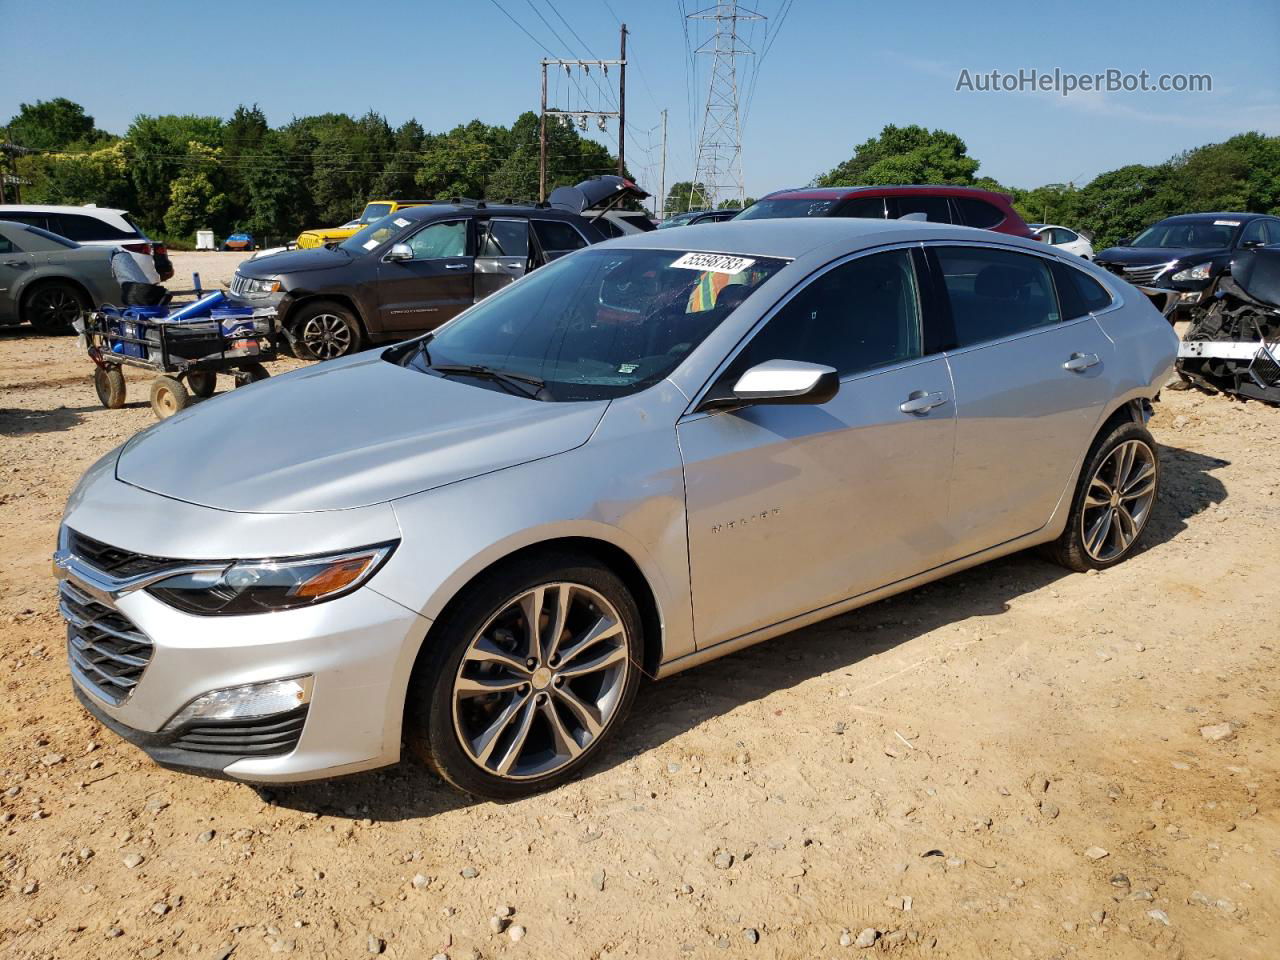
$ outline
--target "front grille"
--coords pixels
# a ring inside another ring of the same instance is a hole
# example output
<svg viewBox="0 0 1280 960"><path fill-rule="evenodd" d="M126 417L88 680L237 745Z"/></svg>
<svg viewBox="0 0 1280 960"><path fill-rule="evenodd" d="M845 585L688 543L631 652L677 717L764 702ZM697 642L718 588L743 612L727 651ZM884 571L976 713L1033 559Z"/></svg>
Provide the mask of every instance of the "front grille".
<svg viewBox="0 0 1280 960"><path fill-rule="evenodd" d="M69 529L68 545L70 552L96 569L117 579L124 579L155 572L174 565L174 560L154 557L135 553L111 546Z"/></svg>
<svg viewBox="0 0 1280 960"><path fill-rule="evenodd" d="M196 752L232 755L239 757L275 756L288 753L295 749L301 734L308 708L305 704L289 712L258 719L245 719L218 721L203 721L183 728L171 743L173 747Z"/></svg>
<svg viewBox="0 0 1280 960"><path fill-rule="evenodd" d="M60 612L68 624L68 657L82 678L93 686L94 692L113 705L118 705L129 697L153 655L153 643L123 613L85 594L70 582L65 580L60 583Z"/></svg>
<svg viewBox="0 0 1280 960"><path fill-rule="evenodd" d="M1149 284L1174 265L1174 262L1169 262L1140 266L1123 266L1119 274L1131 283L1138 284Z"/></svg>
<svg viewBox="0 0 1280 960"><path fill-rule="evenodd" d="M1258 386L1265 389L1280 385L1280 365L1276 362L1273 352L1280 353L1280 342L1267 349L1260 349L1250 366L1250 373Z"/></svg>
<svg viewBox="0 0 1280 960"><path fill-rule="evenodd" d="M238 297L244 297L251 281L237 272L234 276L230 288L232 295Z"/></svg>

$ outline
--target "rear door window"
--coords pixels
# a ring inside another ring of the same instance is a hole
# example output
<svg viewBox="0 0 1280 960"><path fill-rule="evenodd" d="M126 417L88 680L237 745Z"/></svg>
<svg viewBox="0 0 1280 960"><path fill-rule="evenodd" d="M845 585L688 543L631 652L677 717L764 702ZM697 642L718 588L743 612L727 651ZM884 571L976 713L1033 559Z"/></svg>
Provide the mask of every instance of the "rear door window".
<svg viewBox="0 0 1280 960"><path fill-rule="evenodd" d="M1005 215L999 208L988 202L975 197L953 197L952 201L956 206L963 224L979 228L990 228L995 226L1005 219Z"/></svg>
<svg viewBox="0 0 1280 960"><path fill-rule="evenodd" d="M888 198L890 218L901 218L909 214L924 214L929 222L950 223L951 217L947 198L939 196L900 196Z"/></svg>
<svg viewBox="0 0 1280 960"><path fill-rule="evenodd" d="M885 206L883 197L857 197L846 202L839 210L837 215L843 217L885 219Z"/></svg>
<svg viewBox="0 0 1280 960"><path fill-rule="evenodd" d="M493 219L486 222L479 222L479 257L514 257L526 259L528 255L528 222L524 220L506 219Z"/></svg>
<svg viewBox="0 0 1280 960"><path fill-rule="evenodd" d="M1041 257L993 248L940 245L932 248L942 276L950 305L957 348L1003 338L1058 323L1062 318L1048 261Z"/></svg>
<svg viewBox="0 0 1280 960"><path fill-rule="evenodd" d="M574 250L588 246L588 242L572 225L559 221L534 219L532 224L537 240L547 258L552 259Z"/></svg>

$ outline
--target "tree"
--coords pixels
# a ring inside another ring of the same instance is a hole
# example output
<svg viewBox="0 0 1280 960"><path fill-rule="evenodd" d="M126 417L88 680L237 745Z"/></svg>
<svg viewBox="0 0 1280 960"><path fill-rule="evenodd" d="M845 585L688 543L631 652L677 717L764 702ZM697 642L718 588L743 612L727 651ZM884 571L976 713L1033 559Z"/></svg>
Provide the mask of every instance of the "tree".
<svg viewBox="0 0 1280 960"><path fill-rule="evenodd" d="M26 197L32 202L65 205L92 203L107 207L134 209L136 198L128 172L132 151L128 141L118 140L106 147L89 152L69 153L54 153L32 158L30 166L22 174L35 183Z"/></svg>
<svg viewBox="0 0 1280 960"><path fill-rule="evenodd" d="M249 202L247 176L254 167L262 162L262 146L270 130L264 113L255 103L252 107L238 106L223 130L222 143L222 159L225 170L226 190L230 206L238 211L247 209Z"/></svg>
<svg viewBox="0 0 1280 960"><path fill-rule="evenodd" d="M422 149L426 136L424 128L412 118L395 131L392 146L392 153L375 179L371 193L380 198L399 200L413 199L416 195L415 171L417 158Z"/></svg>
<svg viewBox="0 0 1280 960"><path fill-rule="evenodd" d="M573 125L558 122L550 116L547 120L547 193L559 186L576 184L590 177L617 171L616 158L602 145L581 135ZM491 199L537 199L540 155L538 115L530 111L517 118L507 139L507 155L492 173L485 188L484 196Z"/></svg>
<svg viewBox="0 0 1280 960"><path fill-rule="evenodd" d="M243 170L243 183L247 196L247 206L241 211L233 211L263 247L291 239L308 226L312 217L311 194L305 179L299 176L292 165L291 139L285 132L269 131L258 145L258 161Z"/></svg>
<svg viewBox="0 0 1280 960"><path fill-rule="evenodd" d="M708 205L708 192L704 184L687 181L682 181L673 184L669 189L665 208L667 215L671 215L683 213L693 210L705 209Z"/></svg>
<svg viewBox="0 0 1280 960"><path fill-rule="evenodd" d="M231 209L226 193L221 192L221 150L193 141L189 145L183 173L171 182L169 194L169 205L164 217L164 226L169 233L179 239L193 238L196 229L209 226L226 228L226 218Z"/></svg>
<svg viewBox="0 0 1280 960"><path fill-rule="evenodd" d="M729 198L721 201L717 209L742 209L755 203L757 198L746 197L744 202L736 198Z"/></svg>
<svg viewBox="0 0 1280 960"><path fill-rule="evenodd" d="M416 174L416 183L429 199L446 199L458 196L480 198L484 196L490 173L502 162L509 140L508 131L474 120L444 134L428 135L425 139L419 167Z"/></svg>
<svg viewBox="0 0 1280 960"><path fill-rule="evenodd" d="M211 149L222 146L223 121L219 118L190 115L172 115L150 116L138 115L125 134L132 147L130 173L137 200L136 212L144 224L155 228L165 223L171 199L171 185L187 171L189 163L206 166L212 162L198 150L191 156L191 144L197 144ZM218 183L216 192L222 192L222 185Z"/></svg>
<svg viewBox="0 0 1280 960"><path fill-rule="evenodd" d="M849 186L883 184L972 184L980 162L967 155L967 146L959 136L942 130L930 131L917 125L901 127L886 124L878 137L871 138L854 148L853 157L816 179L817 186Z"/></svg>
<svg viewBox="0 0 1280 960"><path fill-rule="evenodd" d="M20 103L19 112L8 122L8 139L23 146L41 150L62 150L74 144L87 144L110 136L94 128L94 117L85 114L83 106L68 99L60 97L49 101L37 100L35 104Z"/></svg>

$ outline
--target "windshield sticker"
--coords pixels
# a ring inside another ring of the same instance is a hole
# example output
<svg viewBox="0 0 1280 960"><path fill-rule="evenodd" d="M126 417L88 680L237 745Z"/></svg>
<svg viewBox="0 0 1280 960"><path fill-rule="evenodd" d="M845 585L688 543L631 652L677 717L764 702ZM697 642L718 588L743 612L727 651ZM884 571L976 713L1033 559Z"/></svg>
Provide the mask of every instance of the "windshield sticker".
<svg viewBox="0 0 1280 960"><path fill-rule="evenodd" d="M370 239L363 244L363 248L367 250L371 250L378 246L381 240L375 239Z"/></svg>
<svg viewBox="0 0 1280 960"><path fill-rule="evenodd" d="M703 253L686 253L670 265L673 268L686 269L731 275L736 275L752 265L755 259L727 255Z"/></svg>
<svg viewBox="0 0 1280 960"><path fill-rule="evenodd" d="M618 368L618 373L623 374L631 374L638 368L639 364L633 363L621 363Z"/></svg>
<svg viewBox="0 0 1280 960"><path fill-rule="evenodd" d="M1213 225L1221 225L1230 226L1234 227L1239 225L1241 221L1231 220L1215 220Z"/></svg>
<svg viewBox="0 0 1280 960"><path fill-rule="evenodd" d="M406 219L402 218L397 218L392 222L397 226L402 228L409 225L410 221Z"/></svg>

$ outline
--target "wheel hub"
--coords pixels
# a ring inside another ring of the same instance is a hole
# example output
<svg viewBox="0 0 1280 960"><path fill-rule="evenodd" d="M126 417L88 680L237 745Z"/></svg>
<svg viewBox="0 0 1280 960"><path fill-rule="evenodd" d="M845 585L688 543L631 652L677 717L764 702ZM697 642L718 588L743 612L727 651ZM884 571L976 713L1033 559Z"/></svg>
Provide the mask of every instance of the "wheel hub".
<svg viewBox="0 0 1280 960"><path fill-rule="evenodd" d="M553 678L553 673L549 667L541 666L534 671L531 676L531 683L534 689L541 691L551 685Z"/></svg>

